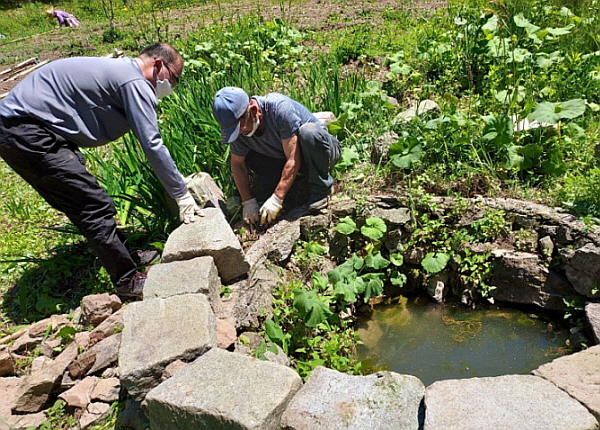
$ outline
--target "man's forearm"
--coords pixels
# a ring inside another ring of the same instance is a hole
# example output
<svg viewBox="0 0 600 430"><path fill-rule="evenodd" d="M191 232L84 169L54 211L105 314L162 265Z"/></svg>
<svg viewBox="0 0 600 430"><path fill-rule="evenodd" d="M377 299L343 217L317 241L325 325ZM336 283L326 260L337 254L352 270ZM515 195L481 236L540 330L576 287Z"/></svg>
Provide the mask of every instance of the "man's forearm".
<svg viewBox="0 0 600 430"><path fill-rule="evenodd" d="M300 168L300 164L297 160L289 159L284 166L282 173L281 178L275 189L274 194L278 197L283 200L292 186L295 179Z"/></svg>
<svg viewBox="0 0 600 430"><path fill-rule="evenodd" d="M252 195L250 189L250 184L249 179L248 172L245 165L231 164L232 170L233 178L241 198L243 202L244 201L251 199Z"/></svg>

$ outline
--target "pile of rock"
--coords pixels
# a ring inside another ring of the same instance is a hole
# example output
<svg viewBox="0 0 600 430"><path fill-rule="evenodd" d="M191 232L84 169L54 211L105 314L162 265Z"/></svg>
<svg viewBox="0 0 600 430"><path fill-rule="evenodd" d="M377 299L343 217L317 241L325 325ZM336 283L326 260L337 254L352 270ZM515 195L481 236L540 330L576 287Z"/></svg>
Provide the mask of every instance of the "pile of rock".
<svg viewBox="0 0 600 430"><path fill-rule="evenodd" d="M47 419L44 410L52 406L57 398L63 400L66 408L77 420L81 429L85 429L108 416L112 403L119 399L121 385L116 363L122 335L124 306L118 296L106 293L84 297L79 308L69 315L54 315L1 340L0 353L0 429L25 429L38 426ZM15 376L22 366L30 361L22 376Z"/></svg>

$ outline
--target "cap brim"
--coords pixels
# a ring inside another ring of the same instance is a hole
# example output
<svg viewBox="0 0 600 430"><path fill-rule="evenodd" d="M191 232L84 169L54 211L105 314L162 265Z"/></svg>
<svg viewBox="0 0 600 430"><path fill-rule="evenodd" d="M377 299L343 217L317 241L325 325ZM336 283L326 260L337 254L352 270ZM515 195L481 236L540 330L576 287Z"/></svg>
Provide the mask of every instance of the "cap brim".
<svg viewBox="0 0 600 430"><path fill-rule="evenodd" d="M239 120L236 125L227 129L223 129L222 132L222 142L225 143L230 143L236 140L239 135L240 125Z"/></svg>

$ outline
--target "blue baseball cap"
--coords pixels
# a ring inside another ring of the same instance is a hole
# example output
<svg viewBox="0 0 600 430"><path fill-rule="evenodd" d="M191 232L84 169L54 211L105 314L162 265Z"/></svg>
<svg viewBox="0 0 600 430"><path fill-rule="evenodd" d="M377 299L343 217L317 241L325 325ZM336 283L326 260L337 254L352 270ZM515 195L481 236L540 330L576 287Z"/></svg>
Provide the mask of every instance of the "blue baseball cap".
<svg viewBox="0 0 600 430"><path fill-rule="evenodd" d="M214 117L221 126L221 136L222 142L229 143L233 142L238 137L240 125L239 120L248 108L249 102L249 97L243 89L236 87L224 87L217 92L213 100L212 107Z"/></svg>

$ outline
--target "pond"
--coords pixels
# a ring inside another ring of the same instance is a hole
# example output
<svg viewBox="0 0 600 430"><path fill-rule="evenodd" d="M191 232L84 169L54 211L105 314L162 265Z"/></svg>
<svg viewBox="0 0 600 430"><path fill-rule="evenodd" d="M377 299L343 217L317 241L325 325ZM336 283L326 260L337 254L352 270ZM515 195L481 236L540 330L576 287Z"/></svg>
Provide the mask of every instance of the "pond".
<svg viewBox="0 0 600 430"><path fill-rule="evenodd" d="M427 297L411 298L400 297L396 304L376 306L372 314L359 321L359 335L364 345L358 346L358 354L366 374L381 370L389 370L402 374L409 374L418 377L426 386L437 380L519 374L526 374L543 364L571 352L567 346L568 330L558 328L556 324L519 310L508 308L488 307L472 310L461 305L443 305L432 303Z"/></svg>

